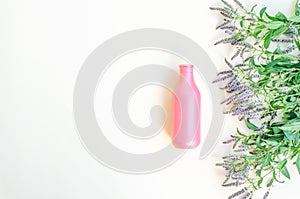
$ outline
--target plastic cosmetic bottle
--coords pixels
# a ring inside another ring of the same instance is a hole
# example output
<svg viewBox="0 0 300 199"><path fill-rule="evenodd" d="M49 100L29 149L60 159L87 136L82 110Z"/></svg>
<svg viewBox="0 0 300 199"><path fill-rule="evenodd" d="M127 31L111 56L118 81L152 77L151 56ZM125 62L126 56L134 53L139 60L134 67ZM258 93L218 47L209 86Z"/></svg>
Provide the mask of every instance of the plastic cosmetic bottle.
<svg viewBox="0 0 300 199"><path fill-rule="evenodd" d="M189 148L196 148L200 143L200 104L201 100L200 93L194 81L193 72L193 65L188 64L179 65L180 73L180 77L176 86L172 101L173 114L172 129L172 142L175 147L184 149Z"/></svg>

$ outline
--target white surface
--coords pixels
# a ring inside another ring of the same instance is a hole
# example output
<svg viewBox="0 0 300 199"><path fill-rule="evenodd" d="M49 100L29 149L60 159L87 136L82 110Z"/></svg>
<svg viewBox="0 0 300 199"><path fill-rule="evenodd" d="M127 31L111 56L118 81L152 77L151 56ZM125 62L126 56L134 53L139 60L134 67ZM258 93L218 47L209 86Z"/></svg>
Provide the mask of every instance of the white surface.
<svg viewBox="0 0 300 199"><path fill-rule="evenodd" d="M56 0L51 1L31 0L22 1L12 0L1 0L0 5L0 89L1 93L0 116L0 199L7 199L85 199L108 198L115 199L124 198L137 199L141 198L158 199L171 198L175 199L190 198L223 198L231 192L219 186L223 179L223 171L213 166L228 149L220 144L209 158L201 161L197 159L200 148L190 151L181 159L170 167L156 173L145 175L129 175L115 172L103 166L93 159L81 144L75 130L72 113L72 95L75 79L82 63L92 50L108 38L119 33L133 29L150 27L170 29L186 35L201 45L207 52L218 67L223 68L223 58L231 53L224 47L214 47L213 43L222 35L213 29L221 20L219 16L209 10L209 6L221 4L217 1L209 1L189 0L185 1L157 0L148 1L134 0L123 1L119 0L102 1ZM134 122L140 125L146 125L149 108L154 104L162 104L162 98L150 98L148 93L154 93L158 96L169 95L157 86L138 91L132 100L129 110ZM269 198L281 198L287 195L297 195L300 179L293 167L291 171L292 180L282 185L277 184ZM150 140L147 146L130 140L115 140L117 135L107 135L112 142L124 150L133 151L137 149L146 152L152 149ZM291 12L294 0L259 1L259 6L267 5L270 13L280 10L287 14ZM226 120L223 137L234 130L235 120ZM123 70L115 76L111 72L107 77L114 80L101 89L109 91L111 85L122 75ZM200 87L203 83L197 74L196 79L207 107L209 111L209 99L205 98L205 88ZM111 111L97 111L100 120L111 116ZM105 128L117 130L110 117ZM131 62L136 58L126 58L123 62L130 66L137 66ZM203 133L203 139L209 124L205 122ZM209 122L209 113L204 112L207 122ZM159 148L166 144L160 140ZM152 58L169 55L153 55ZM254 4L254 0L245 3ZM99 97L99 100L110 100Z"/></svg>

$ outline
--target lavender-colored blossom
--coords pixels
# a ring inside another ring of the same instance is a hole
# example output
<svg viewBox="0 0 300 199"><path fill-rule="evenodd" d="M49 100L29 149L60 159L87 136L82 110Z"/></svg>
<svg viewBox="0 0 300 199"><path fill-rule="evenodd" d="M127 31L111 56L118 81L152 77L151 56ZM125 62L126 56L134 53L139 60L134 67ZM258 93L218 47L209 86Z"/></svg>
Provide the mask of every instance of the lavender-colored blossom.
<svg viewBox="0 0 300 199"><path fill-rule="evenodd" d="M234 66L236 67L234 68L239 67L244 67L246 65L244 64L238 64Z"/></svg>
<svg viewBox="0 0 300 199"><path fill-rule="evenodd" d="M222 101L221 104L224 104L225 102L232 101L236 98L237 98L237 95L233 95L229 97Z"/></svg>
<svg viewBox="0 0 300 199"><path fill-rule="evenodd" d="M223 44L227 43L231 43L233 39L234 40L236 40L232 37L230 37L222 39L218 41L213 45L217 45L222 43Z"/></svg>
<svg viewBox="0 0 300 199"><path fill-rule="evenodd" d="M232 183L223 184L221 185L225 187L236 186L236 183L234 182L230 182Z"/></svg>
<svg viewBox="0 0 300 199"><path fill-rule="evenodd" d="M261 131L265 129L265 125L263 123L263 125L255 130L255 131L259 132L257 131Z"/></svg>
<svg viewBox="0 0 300 199"><path fill-rule="evenodd" d="M268 191L264 194L263 199L267 199L268 195L269 195L269 191Z"/></svg>
<svg viewBox="0 0 300 199"><path fill-rule="evenodd" d="M268 114L264 114L264 115L259 118L262 119L263 119L271 115L269 114L271 113L266 113Z"/></svg>
<svg viewBox="0 0 300 199"><path fill-rule="evenodd" d="M244 144L242 144L238 146L238 148L243 149L248 149L248 147Z"/></svg>
<svg viewBox="0 0 300 199"><path fill-rule="evenodd" d="M232 108L238 108L236 109L247 106L251 106L251 101L253 97L253 96L249 94L244 96L243 96L238 100L236 104L234 104Z"/></svg>
<svg viewBox="0 0 300 199"><path fill-rule="evenodd" d="M287 87L282 87L280 90L281 92L286 93L290 92L291 90L291 88Z"/></svg>
<svg viewBox="0 0 300 199"><path fill-rule="evenodd" d="M238 184L242 184L245 179L244 172L245 171L237 171L239 172L235 172L232 176L232 180L233 179L238 181Z"/></svg>
<svg viewBox="0 0 300 199"><path fill-rule="evenodd" d="M227 89L227 92L230 93L238 91L242 91L246 90L250 88L248 85L236 85L235 87L231 87L229 91L229 89Z"/></svg>
<svg viewBox="0 0 300 199"><path fill-rule="evenodd" d="M242 69L243 71L247 71L252 70L255 68L253 67L250 67Z"/></svg>
<svg viewBox="0 0 300 199"><path fill-rule="evenodd" d="M219 78L213 81L212 83L214 83L218 82L223 81L232 77L233 75L234 74L230 74L221 78Z"/></svg>
<svg viewBox="0 0 300 199"><path fill-rule="evenodd" d="M253 47L253 45L247 42L244 42L244 46L247 48L252 49Z"/></svg>
<svg viewBox="0 0 300 199"><path fill-rule="evenodd" d="M253 96L254 94L251 88L249 86L248 89L247 89L239 94L243 95L241 96L244 97Z"/></svg>
<svg viewBox="0 0 300 199"><path fill-rule="evenodd" d="M220 29L224 30L228 30L233 31L237 28L236 27L232 25L228 25L220 27Z"/></svg>
<svg viewBox="0 0 300 199"><path fill-rule="evenodd" d="M242 199L246 199L250 197L251 195L248 191L245 196L244 195Z"/></svg>
<svg viewBox="0 0 300 199"><path fill-rule="evenodd" d="M246 49L246 47L245 47L241 50L240 55L241 59L242 58Z"/></svg>
<svg viewBox="0 0 300 199"><path fill-rule="evenodd" d="M235 39L231 41L231 45L235 45L234 46L236 45L239 46L243 46L245 45L241 42L245 39L241 38L238 38L240 39Z"/></svg>
<svg viewBox="0 0 300 199"><path fill-rule="evenodd" d="M256 110L256 112L261 112L265 110L265 108L264 107L260 108L261 107L257 107Z"/></svg>
<svg viewBox="0 0 300 199"><path fill-rule="evenodd" d="M223 28L221 27L225 26L231 22L229 21L225 21L225 22L217 26L216 29Z"/></svg>
<svg viewBox="0 0 300 199"><path fill-rule="evenodd" d="M272 39L271 41L278 43L280 42L281 43L291 43L295 42L291 39Z"/></svg>
<svg viewBox="0 0 300 199"><path fill-rule="evenodd" d="M228 62L226 58L225 59L225 63L233 70L234 70L234 66L229 62Z"/></svg>
<svg viewBox="0 0 300 199"><path fill-rule="evenodd" d="M221 165L222 167L226 169L230 169L232 167L231 164L232 163L227 162L223 162Z"/></svg>
<svg viewBox="0 0 300 199"><path fill-rule="evenodd" d="M231 89L239 85L239 83L235 76L234 76L232 80L223 88L221 89L230 89L231 87Z"/></svg>
<svg viewBox="0 0 300 199"><path fill-rule="evenodd" d="M231 58L231 60L232 60L238 56L240 54L241 50L239 47L236 52Z"/></svg>
<svg viewBox="0 0 300 199"><path fill-rule="evenodd" d="M251 80L253 81L257 81L262 77L258 74L254 74L252 75L251 76Z"/></svg>
<svg viewBox="0 0 300 199"><path fill-rule="evenodd" d="M226 178L222 184L226 184L230 179L230 177L226 177Z"/></svg>
<svg viewBox="0 0 300 199"><path fill-rule="evenodd" d="M282 54L287 54L295 50L297 48L293 45L291 46L290 46L286 49L282 51Z"/></svg>
<svg viewBox="0 0 300 199"><path fill-rule="evenodd" d="M251 100L248 98L244 98L240 100L233 103L235 104L232 105L236 106L239 106L247 103Z"/></svg>
<svg viewBox="0 0 300 199"><path fill-rule="evenodd" d="M215 7L210 7L211 10L220 11L224 11L224 9L223 8Z"/></svg>
<svg viewBox="0 0 300 199"><path fill-rule="evenodd" d="M226 1L225 0L221 0L224 4L225 5L231 10L234 10L233 6Z"/></svg>
<svg viewBox="0 0 300 199"><path fill-rule="evenodd" d="M243 189L229 196L228 199L237 198L235 197L239 196L244 193L247 189L248 188L243 188Z"/></svg>
<svg viewBox="0 0 300 199"><path fill-rule="evenodd" d="M224 70L226 71L222 71L217 74L217 76L225 74L232 73L234 71L230 70Z"/></svg>
<svg viewBox="0 0 300 199"><path fill-rule="evenodd" d="M239 121L241 121L247 116L244 114L240 116L239 116L238 120L239 118Z"/></svg>
<svg viewBox="0 0 300 199"><path fill-rule="evenodd" d="M250 111L254 108L252 107L248 107L246 108L242 108L237 110L232 113L233 116L239 115L243 114L242 115L250 113L248 112Z"/></svg>
<svg viewBox="0 0 300 199"><path fill-rule="evenodd" d="M235 97L232 98L228 101L227 101L226 105L228 105L232 103L238 96L239 95L232 95ZM231 110L230 113L232 112ZM225 114L226 114L226 113L225 112Z"/></svg>
<svg viewBox="0 0 300 199"><path fill-rule="evenodd" d="M292 33L288 33L290 34L283 34L287 37L293 39L295 35Z"/></svg>
<svg viewBox="0 0 300 199"><path fill-rule="evenodd" d="M260 115L256 113L254 114L250 114L250 116L248 116L248 119L255 119L259 118Z"/></svg>
<svg viewBox="0 0 300 199"><path fill-rule="evenodd" d="M298 32L297 28L293 25L289 23L287 23L289 29L291 30L292 34L297 35L298 35Z"/></svg>
<svg viewBox="0 0 300 199"><path fill-rule="evenodd" d="M222 11L221 10L220 14L227 18L232 19L234 18L232 15Z"/></svg>
<svg viewBox="0 0 300 199"><path fill-rule="evenodd" d="M243 155L239 154L232 154L229 156L230 160L238 160L242 158L243 157L245 157Z"/></svg>
<svg viewBox="0 0 300 199"><path fill-rule="evenodd" d="M232 139L227 140L222 143L224 144L228 144L236 140L237 139L232 138Z"/></svg>
<svg viewBox="0 0 300 199"><path fill-rule="evenodd" d="M244 8L243 4L239 1L238 0L234 0L234 1L239 7L243 9Z"/></svg>
<svg viewBox="0 0 300 199"><path fill-rule="evenodd" d="M246 62L250 60L250 59L254 57L252 56L249 57L244 60Z"/></svg>
<svg viewBox="0 0 300 199"><path fill-rule="evenodd" d="M225 30L225 33L229 35L233 35L233 32L228 30Z"/></svg>

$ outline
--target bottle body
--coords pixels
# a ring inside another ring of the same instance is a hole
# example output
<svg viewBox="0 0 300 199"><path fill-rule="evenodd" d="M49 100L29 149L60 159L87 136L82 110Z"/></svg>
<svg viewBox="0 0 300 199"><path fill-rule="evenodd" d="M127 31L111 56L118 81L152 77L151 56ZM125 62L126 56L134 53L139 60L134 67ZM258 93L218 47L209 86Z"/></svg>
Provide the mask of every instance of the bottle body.
<svg viewBox="0 0 300 199"><path fill-rule="evenodd" d="M172 140L173 145L178 148L196 148L200 143L200 108L201 98L200 93L194 81L193 74L193 65L186 64L188 65L180 65L180 76L179 80L175 89L175 93L172 100L173 114Z"/></svg>

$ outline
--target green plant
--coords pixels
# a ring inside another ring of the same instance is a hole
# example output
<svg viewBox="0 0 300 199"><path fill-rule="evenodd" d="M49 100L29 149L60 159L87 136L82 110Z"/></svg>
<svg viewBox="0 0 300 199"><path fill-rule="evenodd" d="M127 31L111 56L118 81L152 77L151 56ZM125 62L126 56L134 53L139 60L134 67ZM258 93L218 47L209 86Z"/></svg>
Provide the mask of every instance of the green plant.
<svg viewBox="0 0 300 199"><path fill-rule="evenodd" d="M224 22L216 28L224 31L228 36L214 44L230 44L236 49L230 60L224 59L229 69L219 73L217 78L214 82L223 82L223 88L230 95L222 102L228 106L224 114L231 114L237 116L245 123L249 130L243 133L238 129L225 144L233 143L233 153L223 157L223 162L216 165L223 167L227 172L223 186L232 186L243 187L239 191L228 197L230 198L241 197L250 199L256 190L265 188L266 192L263 198L267 198L274 182L284 183L283 178L291 178L287 165L290 162L294 163L300 174L300 82L300 42L299 38L300 24L300 8L297 0L294 17L288 17L279 12L274 16L268 14L266 6L256 13L257 5L253 6L249 11L239 1L235 0L237 8L222 0L224 7L214 7L210 9L218 11L224 18Z"/></svg>

